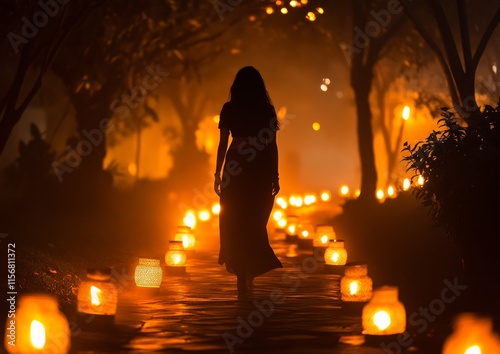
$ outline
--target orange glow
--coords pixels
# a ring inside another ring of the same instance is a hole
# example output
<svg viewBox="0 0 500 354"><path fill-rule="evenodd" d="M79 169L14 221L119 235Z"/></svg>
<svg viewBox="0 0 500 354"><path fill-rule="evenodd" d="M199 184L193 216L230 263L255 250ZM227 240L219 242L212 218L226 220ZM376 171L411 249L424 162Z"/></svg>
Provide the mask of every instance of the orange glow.
<svg viewBox="0 0 500 354"><path fill-rule="evenodd" d="M312 129L315 131L319 131L320 129L320 123L316 122L315 121L312 125Z"/></svg>
<svg viewBox="0 0 500 354"><path fill-rule="evenodd" d="M316 20L316 15L312 12L308 12L306 16L306 20L307 19L312 22ZM324 91L326 91L325 89Z"/></svg>
<svg viewBox="0 0 500 354"><path fill-rule="evenodd" d="M402 113L402 117L405 121L409 119L410 115L410 107L406 105L407 106L404 106Z"/></svg>
<svg viewBox="0 0 500 354"><path fill-rule="evenodd" d="M46 340L46 336L45 329L44 325L40 322L36 320L31 321L30 332L30 340L33 347L39 350L43 348L45 346Z"/></svg>
<svg viewBox="0 0 500 354"><path fill-rule="evenodd" d="M210 212L207 210L201 210L200 212L199 210L198 216L201 221L208 221L211 217Z"/></svg>
<svg viewBox="0 0 500 354"><path fill-rule="evenodd" d="M220 116L219 115L215 115L213 119L214 123L218 124L220 120Z"/></svg>
<svg viewBox="0 0 500 354"><path fill-rule="evenodd" d="M275 221L277 221L281 220L284 216L285 215L283 211L281 210L277 210L273 213L273 217Z"/></svg>
<svg viewBox="0 0 500 354"><path fill-rule="evenodd" d="M137 172L137 168L135 163L130 163L128 166L128 171L132 176L136 176Z"/></svg>
<svg viewBox="0 0 500 354"><path fill-rule="evenodd" d="M291 0L289 3L291 7L295 7L300 6L300 2L299 4L298 1L295 0Z"/></svg>
<svg viewBox="0 0 500 354"><path fill-rule="evenodd" d="M321 192L321 200L325 202L330 200L331 199L331 195L330 192L326 191L322 191L324 192Z"/></svg>
<svg viewBox="0 0 500 354"><path fill-rule="evenodd" d="M324 13L324 9L320 7L317 7L316 10L319 14L323 14Z"/></svg>
<svg viewBox="0 0 500 354"><path fill-rule="evenodd" d="M322 84L320 87L321 90L325 92L328 90L328 86L326 84Z"/></svg>
<svg viewBox="0 0 500 354"><path fill-rule="evenodd" d="M311 194L307 194L309 195L305 195L303 200L305 205L310 205L315 203L317 199L315 195Z"/></svg>
<svg viewBox="0 0 500 354"><path fill-rule="evenodd" d="M188 226L192 229L194 229L196 225L196 217L193 211L189 210L191 211L187 211L185 216L183 219L184 225Z"/></svg>
<svg viewBox="0 0 500 354"><path fill-rule="evenodd" d="M391 318L389 314L385 311L383 310L379 310L381 311L376 312L373 317L373 321L374 323L380 331L382 331L386 329L390 326L391 322Z"/></svg>
<svg viewBox="0 0 500 354"><path fill-rule="evenodd" d="M409 178L405 178L403 182L403 187L402 187L404 191L406 191L410 189L411 183Z"/></svg>
<svg viewBox="0 0 500 354"><path fill-rule="evenodd" d="M476 345L469 347L465 352L465 354L480 354L482 353L481 348L477 345Z"/></svg>
<svg viewBox="0 0 500 354"><path fill-rule="evenodd" d="M288 9L286 7L282 7L284 8L281 8L281 13L283 14L287 14L288 13Z"/></svg>
<svg viewBox="0 0 500 354"><path fill-rule="evenodd" d="M266 9L266 13L269 15L273 13L274 13L274 9L271 7L267 7Z"/></svg>
<svg viewBox="0 0 500 354"><path fill-rule="evenodd" d="M342 185L340 188L339 192L341 196L346 197L348 196L350 191L348 186L346 185Z"/></svg>
<svg viewBox="0 0 500 354"><path fill-rule="evenodd" d="M280 197L279 196L276 200L276 202L282 209L286 209L288 205L288 204L285 199L286 198Z"/></svg>
<svg viewBox="0 0 500 354"><path fill-rule="evenodd" d="M379 201L380 200L384 199L385 195L384 191L382 189L378 189L376 192L376 197Z"/></svg>
<svg viewBox="0 0 500 354"><path fill-rule="evenodd" d="M421 175L419 175L417 180L417 184L421 186L423 186L425 182L425 180L423 176Z"/></svg>
<svg viewBox="0 0 500 354"><path fill-rule="evenodd" d="M91 299L91 303L95 306L99 306L101 303L99 297L99 293L100 295L101 291L98 287L94 286L91 286L90 289Z"/></svg>
<svg viewBox="0 0 500 354"><path fill-rule="evenodd" d="M387 190L387 195L390 197L394 197L396 193L395 190L396 189L392 186L389 186Z"/></svg>
<svg viewBox="0 0 500 354"><path fill-rule="evenodd" d="M214 215L216 215L220 214L220 212L221 208L219 203L214 203L211 209L211 210Z"/></svg>

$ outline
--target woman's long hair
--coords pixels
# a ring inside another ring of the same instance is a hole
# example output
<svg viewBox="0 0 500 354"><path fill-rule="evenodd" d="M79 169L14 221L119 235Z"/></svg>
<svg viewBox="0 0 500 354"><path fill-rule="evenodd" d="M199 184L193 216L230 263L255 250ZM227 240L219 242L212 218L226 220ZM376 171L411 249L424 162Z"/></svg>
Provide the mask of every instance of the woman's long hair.
<svg viewBox="0 0 500 354"><path fill-rule="evenodd" d="M239 70L230 89L229 100L232 102L245 105L251 104L252 105L257 105L272 104L271 100L267 91L262 77L258 70L251 66L246 66Z"/></svg>

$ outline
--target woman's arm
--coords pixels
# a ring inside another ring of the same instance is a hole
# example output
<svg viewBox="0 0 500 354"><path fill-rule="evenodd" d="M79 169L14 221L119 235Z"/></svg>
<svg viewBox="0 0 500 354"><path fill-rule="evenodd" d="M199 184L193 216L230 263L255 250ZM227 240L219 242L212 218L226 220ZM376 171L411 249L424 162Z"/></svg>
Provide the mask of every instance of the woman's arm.
<svg viewBox="0 0 500 354"><path fill-rule="evenodd" d="M278 193L280 189L279 180L278 157L278 149L276 139L277 135L275 131L272 141L270 141L269 146L271 157L271 161L272 165L271 165L273 177L272 175L273 186L272 191L273 196L277 194Z"/></svg>
<svg viewBox="0 0 500 354"><path fill-rule="evenodd" d="M216 165L215 174L214 190L220 197L221 189L221 172L225 157L227 149L229 137L229 129L222 127L220 129L220 136L219 143L217 151Z"/></svg>

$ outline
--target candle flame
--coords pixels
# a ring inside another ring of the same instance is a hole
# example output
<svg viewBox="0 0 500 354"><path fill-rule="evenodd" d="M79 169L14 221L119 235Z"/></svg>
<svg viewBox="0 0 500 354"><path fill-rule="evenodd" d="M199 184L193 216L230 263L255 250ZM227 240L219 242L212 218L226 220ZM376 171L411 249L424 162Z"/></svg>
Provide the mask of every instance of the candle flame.
<svg viewBox="0 0 500 354"><path fill-rule="evenodd" d="M99 306L101 303L99 298L99 294L102 292L99 288L95 286L91 286L90 290L91 296L91 303L96 306Z"/></svg>
<svg viewBox="0 0 500 354"><path fill-rule="evenodd" d="M332 261L335 263L337 263L339 259L339 255L338 252L333 252L332 255Z"/></svg>
<svg viewBox="0 0 500 354"><path fill-rule="evenodd" d="M386 329L390 326L391 322L391 319L389 314L385 311L381 310L376 313L375 314L373 318L374 323L377 327L378 329L382 331Z"/></svg>
<svg viewBox="0 0 500 354"><path fill-rule="evenodd" d="M482 352L480 346L476 345L469 347L465 352L464 354L481 354Z"/></svg>
<svg viewBox="0 0 500 354"><path fill-rule="evenodd" d="M45 328L44 327L42 323L34 319L31 323L30 332L30 336L31 344L37 349L41 349L45 346L46 340Z"/></svg>
<svg viewBox="0 0 500 354"><path fill-rule="evenodd" d="M329 240L329 237L326 235L322 235L320 241L321 239L321 243L324 244L328 244Z"/></svg>
<svg viewBox="0 0 500 354"><path fill-rule="evenodd" d="M309 232L307 230L303 230L302 232L302 236L305 238L307 238L309 236Z"/></svg>
<svg viewBox="0 0 500 354"><path fill-rule="evenodd" d="M175 265L176 265L180 264L182 259L181 255L177 254L175 256L174 254L173 260Z"/></svg>
<svg viewBox="0 0 500 354"><path fill-rule="evenodd" d="M410 116L410 107L408 106L404 106L402 114L402 118L405 120L408 120Z"/></svg>
<svg viewBox="0 0 500 354"><path fill-rule="evenodd" d="M356 295L358 293L359 289L359 285L357 281L352 281L349 286L349 289L350 295Z"/></svg>
<svg viewBox="0 0 500 354"><path fill-rule="evenodd" d="M410 180L409 178L405 178L403 182L403 190L407 191L410 188L411 184Z"/></svg>

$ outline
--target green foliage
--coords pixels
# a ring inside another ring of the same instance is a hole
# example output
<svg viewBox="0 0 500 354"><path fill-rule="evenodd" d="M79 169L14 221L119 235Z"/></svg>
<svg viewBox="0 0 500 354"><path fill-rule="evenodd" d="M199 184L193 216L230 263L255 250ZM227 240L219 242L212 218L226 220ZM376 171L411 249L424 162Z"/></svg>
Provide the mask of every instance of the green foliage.
<svg viewBox="0 0 500 354"><path fill-rule="evenodd" d="M438 226L444 227L448 234L462 246L468 245L472 235L476 238L499 235L500 185L500 107L485 106L470 125L462 126L448 108L442 108L442 117L439 121L439 130L431 133L426 139L412 146L406 142L403 151L408 154L402 159L407 162L407 170L414 172L414 179L419 173L425 178L424 185L413 190L416 199L429 209L431 215Z"/></svg>

